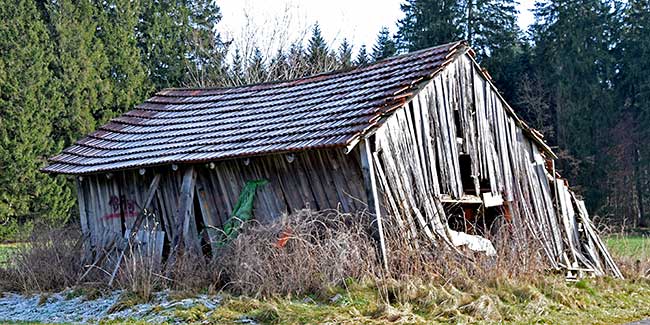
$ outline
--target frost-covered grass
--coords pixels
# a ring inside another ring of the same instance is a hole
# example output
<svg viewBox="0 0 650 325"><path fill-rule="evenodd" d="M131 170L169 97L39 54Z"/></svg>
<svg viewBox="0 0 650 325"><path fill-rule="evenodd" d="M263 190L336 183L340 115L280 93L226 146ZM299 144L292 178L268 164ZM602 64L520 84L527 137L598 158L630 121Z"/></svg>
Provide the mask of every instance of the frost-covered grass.
<svg viewBox="0 0 650 325"><path fill-rule="evenodd" d="M503 278L485 283L467 281L452 281L448 283L420 283L413 281L362 284L350 282L346 287L336 287L320 294L278 298L255 298L224 294L217 296L199 296L181 299L177 293L164 294L150 302L124 303L130 295L110 293L94 302L69 294L51 295L45 299L25 296L29 304L14 302L16 312L38 314L41 309L40 320L56 319L61 322L87 322L105 324L184 323L191 324L240 324L246 320L261 324L382 324L387 323L430 324L445 324L468 323L497 324L501 323L522 324L540 323L555 324L616 324L650 317L650 280L615 280L610 278L588 279L573 283L567 282L559 275L550 274L526 281ZM88 310L93 308L97 310L95 319Z"/></svg>

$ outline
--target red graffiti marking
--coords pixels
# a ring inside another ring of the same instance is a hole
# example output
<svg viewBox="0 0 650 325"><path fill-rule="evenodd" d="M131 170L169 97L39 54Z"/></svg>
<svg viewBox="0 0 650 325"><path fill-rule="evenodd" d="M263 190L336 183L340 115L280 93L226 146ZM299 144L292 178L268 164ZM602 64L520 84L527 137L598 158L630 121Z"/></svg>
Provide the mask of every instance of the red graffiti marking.
<svg viewBox="0 0 650 325"><path fill-rule="evenodd" d="M112 213L110 214L104 215L102 218L107 220L110 219L120 218L122 214L118 213ZM137 216L137 213L130 213L124 216L127 218L132 218Z"/></svg>
<svg viewBox="0 0 650 325"><path fill-rule="evenodd" d="M133 200L128 200L123 196L119 197L115 195L111 195L108 202L112 210L112 213L104 215L102 218L107 220L110 219L120 218L122 216L122 212L124 212L124 218L132 218L137 216L138 214L136 207L136 202Z"/></svg>

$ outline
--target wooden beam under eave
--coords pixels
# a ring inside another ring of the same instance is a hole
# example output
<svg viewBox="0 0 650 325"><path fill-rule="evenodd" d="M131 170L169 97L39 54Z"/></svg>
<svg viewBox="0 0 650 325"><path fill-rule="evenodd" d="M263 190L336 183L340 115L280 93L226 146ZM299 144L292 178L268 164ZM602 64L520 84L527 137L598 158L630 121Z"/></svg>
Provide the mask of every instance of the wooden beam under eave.
<svg viewBox="0 0 650 325"><path fill-rule="evenodd" d="M362 173L364 180L365 189L368 201L368 206L369 212L375 216L379 238L380 249L385 270L388 272L388 268L387 251L383 229L383 225L381 213L380 200L377 187L377 180L373 160L372 150L369 139L365 138L359 143Z"/></svg>

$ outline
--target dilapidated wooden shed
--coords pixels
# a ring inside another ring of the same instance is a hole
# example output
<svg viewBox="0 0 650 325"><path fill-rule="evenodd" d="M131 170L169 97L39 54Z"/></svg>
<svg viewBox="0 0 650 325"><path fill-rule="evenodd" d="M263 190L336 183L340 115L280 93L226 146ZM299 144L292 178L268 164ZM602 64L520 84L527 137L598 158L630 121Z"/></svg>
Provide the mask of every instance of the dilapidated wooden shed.
<svg viewBox="0 0 650 325"><path fill-rule="evenodd" d="M593 228L584 205L554 170L554 154L538 132L528 127L503 99L464 42L456 42L395 57L350 70L321 74L296 80L228 88L200 89L164 89L131 111L111 121L51 159L44 172L77 175L79 209L83 231L94 250L104 249L145 223L158 229L160 246L168 250L182 246L185 250L204 251L215 235L207 230L221 228L231 215L246 184L261 179L253 203L255 219L267 222L298 209L337 209L348 212L366 209L375 214L381 242L382 218L394 218L410 232L418 232L432 239L491 253L491 243L480 236L476 210L481 209L482 224L500 217L511 223L530 227L544 248L550 267L621 276L619 271ZM141 214L144 208L153 213Z"/></svg>

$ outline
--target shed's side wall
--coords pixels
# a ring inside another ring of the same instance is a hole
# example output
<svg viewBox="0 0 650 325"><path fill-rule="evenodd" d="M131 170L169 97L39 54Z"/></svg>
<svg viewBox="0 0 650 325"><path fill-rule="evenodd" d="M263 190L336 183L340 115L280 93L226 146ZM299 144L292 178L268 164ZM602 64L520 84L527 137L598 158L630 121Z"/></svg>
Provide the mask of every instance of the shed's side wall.
<svg viewBox="0 0 650 325"><path fill-rule="evenodd" d="M380 176L384 198L384 206L394 215L401 216L404 222L413 221L419 228L426 220L429 234L440 233L440 207L436 201L447 199L463 200L469 194L489 193L503 198L514 216L514 222L521 224L525 222L536 225L536 235L540 236L553 264L562 261L563 241L559 232L558 219L553 202L553 187L540 150L532 140L524 134L514 118L507 113L505 104L468 56L462 56L448 66L423 88L419 94L402 109L393 114L375 134L377 162L385 177ZM460 156L464 155L470 159L469 169L461 171ZM463 173L472 175L471 184L462 184ZM436 195L439 200L432 200L424 193Z"/></svg>
<svg viewBox="0 0 650 325"><path fill-rule="evenodd" d="M302 152L291 155L275 155L215 162L213 168L204 164L195 166L197 177L195 191L196 205L201 213L198 221L210 226L219 227L227 220L237 202L241 190L248 180L266 179L270 182L258 189L254 203L254 214L256 219L265 223L288 212L307 207L318 210L327 209L338 209L344 212L350 212L366 208L366 198L357 151L346 155L340 148ZM78 182L79 204L82 225L95 247L104 247L130 227L139 211L154 174L161 173L160 184L152 208L156 220L149 220L149 225L164 231L169 242L173 238L175 218L182 180L183 166L174 172L170 167L149 169L144 175L139 175L138 171L126 171L103 175L87 176Z"/></svg>

